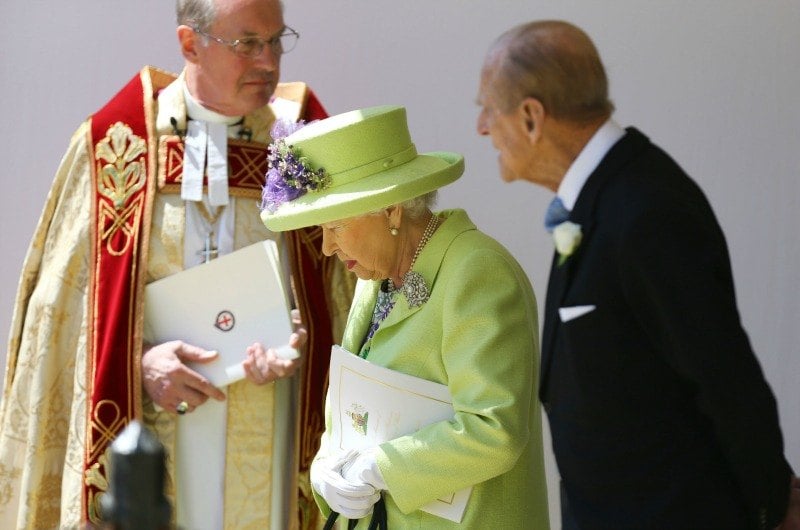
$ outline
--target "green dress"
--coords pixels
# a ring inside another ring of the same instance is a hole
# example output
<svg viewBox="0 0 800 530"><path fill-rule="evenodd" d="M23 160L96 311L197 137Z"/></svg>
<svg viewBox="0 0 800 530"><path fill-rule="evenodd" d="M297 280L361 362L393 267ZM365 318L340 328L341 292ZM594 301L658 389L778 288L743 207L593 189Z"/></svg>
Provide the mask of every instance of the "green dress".
<svg viewBox="0 0 800 530"><path fill-rule="evenodd" d="M536 299L526 274L509 252L493 239L477 230L463 210L450 210L439 214L444 221L418 256L414 269L424 277L430 289L430 299L420 307L410 308L402 296L372 336L367 360L394 370L449 386L456 412L454 419L431 424L413 433L380 444L377 461L388 490L384 492L389 528L449 529L485 528L548 530L549 520L541 431L541 409L538 402L539 343ZM349 351L358 352L370 326L379 289L379 281L359 281L341 345ZM469 486L473 489L460 525L418 509L431 501ZM318 457L329 453L330 412L326 412L326 429ZM326 517L331 510L318 494L316 499ZM369 517L359 522L358 528L367 528Z"/></svg>

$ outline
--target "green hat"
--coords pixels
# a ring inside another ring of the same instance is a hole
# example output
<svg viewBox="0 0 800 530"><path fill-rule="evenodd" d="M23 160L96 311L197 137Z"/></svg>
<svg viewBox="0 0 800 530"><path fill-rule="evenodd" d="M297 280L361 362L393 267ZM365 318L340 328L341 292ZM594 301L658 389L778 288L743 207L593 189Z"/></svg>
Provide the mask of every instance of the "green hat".
<svg viewBox="0 0 800 530"><path fill-rule="evenodd" d="M270 146L269 165L261 216L266 227L273 231L285 231L365 214L423 195L456 180L464 171L463 155L449 152L434 152L418 154L409 134L405 108L398 106L380 106L348 112L309 124Z"/></svg>

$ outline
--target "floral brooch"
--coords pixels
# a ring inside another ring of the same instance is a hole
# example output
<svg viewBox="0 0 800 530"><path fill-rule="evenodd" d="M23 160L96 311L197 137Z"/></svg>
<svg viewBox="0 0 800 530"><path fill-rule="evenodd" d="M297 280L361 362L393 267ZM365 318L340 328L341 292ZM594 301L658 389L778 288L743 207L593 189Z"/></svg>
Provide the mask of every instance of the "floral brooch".
<svg viewBox="0 0 800 530"><path fill-rule="evenodd" d="M582 233L580 225L566 221L556 226L553 230L553 236L556 249L559 255L558 266L563 265L566 261L574 252L578 247L582 239Z"/></svg>
<svg viewBox="0 0 800 530"><path fill-rule="evenodd" d="M268 167L266 175L266 183L263 189L261 209L274 213L282 204L294 200L310 191L318 191L326 188L330 183L330 178L324 168L312 169L306 157L301 156L293 146L286 143L283 138L305 126L304 122L293 123L277 119L272 131L273 142L268 146Z"/></svg>

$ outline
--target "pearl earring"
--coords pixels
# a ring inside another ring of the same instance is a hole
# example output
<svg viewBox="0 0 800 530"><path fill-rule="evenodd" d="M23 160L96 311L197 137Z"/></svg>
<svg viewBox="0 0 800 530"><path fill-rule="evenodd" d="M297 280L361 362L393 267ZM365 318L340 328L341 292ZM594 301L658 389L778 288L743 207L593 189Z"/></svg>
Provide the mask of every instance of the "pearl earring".
<svg viewBox="0 0 800 530"><path fill-rule="evenodd" d="M392 236L397 236L399 232L399 230L395 227L391 227L390 226L389 231Z"/></svg>

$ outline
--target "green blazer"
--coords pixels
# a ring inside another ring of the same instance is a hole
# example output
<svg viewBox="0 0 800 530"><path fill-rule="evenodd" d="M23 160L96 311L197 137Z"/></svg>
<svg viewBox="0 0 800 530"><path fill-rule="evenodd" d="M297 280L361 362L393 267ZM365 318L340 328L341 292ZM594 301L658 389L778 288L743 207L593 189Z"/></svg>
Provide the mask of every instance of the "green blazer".
<svg viewBox="0 0 800 530"><path fill-rule="evenodd" d="M490 237L478 231L462 209L440 213L445 220L418 256L415 267L430 287L431 297L423 306L411 310L402 295L374 335L368 360L394 370L449 386L456 414L452 420L431 424L411 434L381 444L377 460L388 490L385 494L389 528L456 528L549 529L549 522L542 445L540 408L537 399L539 354L537 308L534 292L524 271L507 250ZM359 281L341 346L357 353L369 327L380 281ZM418 510L432 500L473 485L471 497L460 525ZM326 429L318 456L327 454L330 414L326 413ZM331 511L319 495L317 500L325 516ZM367 528L368 518L358 525Z"/></svg>

